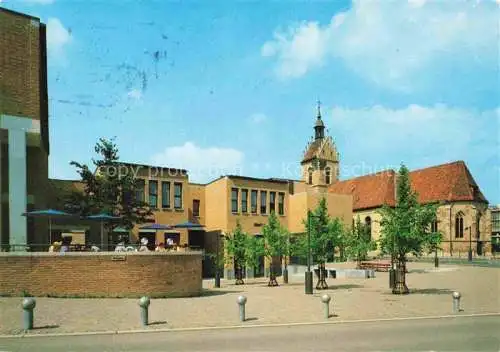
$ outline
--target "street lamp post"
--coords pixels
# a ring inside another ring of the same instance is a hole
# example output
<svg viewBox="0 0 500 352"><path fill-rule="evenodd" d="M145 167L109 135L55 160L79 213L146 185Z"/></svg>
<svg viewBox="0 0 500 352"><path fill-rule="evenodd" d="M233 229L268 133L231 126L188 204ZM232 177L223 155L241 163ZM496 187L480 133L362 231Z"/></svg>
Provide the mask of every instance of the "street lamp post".
<svg viewBox="0 0 500 352"><path fill-rule="evenodd" d="M307 270L305 274L305 294L313 294L313 278L311 270L311 233L310 235L311 229L311 215L309 209L308 212L307 218L308 226L307 233L308 239L307 260Z"/></svg>
<svg viewBox="0 0 500 352"><path fill-rule="evenodd" d="M217 288L220 288L220 270L219 266L220 262L219 254L220 248L219 250L220 244L220 235L218 232L217 235L216 256L216 262L215 281L215 285L213 285Z"/></svg>
<svg viewBox="0 0 500 352"><path fill-rule="evenodd" d="M436 244L435 251L434 262L435 268L438 268L439 266L438 249Z"/></svg>

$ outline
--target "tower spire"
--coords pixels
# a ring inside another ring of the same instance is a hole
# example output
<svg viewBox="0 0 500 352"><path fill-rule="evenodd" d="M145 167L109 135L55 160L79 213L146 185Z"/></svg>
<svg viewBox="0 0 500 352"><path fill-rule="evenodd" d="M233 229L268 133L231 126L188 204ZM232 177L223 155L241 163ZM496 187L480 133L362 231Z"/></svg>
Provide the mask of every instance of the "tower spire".
<svg viewBox="0 0 500 352"><path fill-rule="evenodd" d="M315 128L315 140L324 138L324 131L325 127L321 117L321 103L319 99L317 101L317 119L315 123L314 130Z"/></svg>

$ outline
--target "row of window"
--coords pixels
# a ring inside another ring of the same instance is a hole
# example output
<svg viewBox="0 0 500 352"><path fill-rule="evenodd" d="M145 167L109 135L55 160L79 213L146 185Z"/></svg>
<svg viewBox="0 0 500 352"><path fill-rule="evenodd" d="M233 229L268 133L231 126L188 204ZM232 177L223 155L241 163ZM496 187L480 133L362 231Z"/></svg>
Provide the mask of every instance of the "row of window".
<svg viewBox="0 0 500 352"><path fill-rule="evenodd" d="M331 169L330 167L326 167L325 170L325 183L327 184L331 184ZM312 184L313 182L313 168L309 168L308 171L308 184Z"/></svg>
<svg viewBox="0 0 500 352"><path fill-rule="evenodd" d="M264 215L268 213L268 205L267 198L269 192L269 213L275 211L280 215L284 215L284 204L285 194L284 192L266 191L250 190L250 212L253 214L257 214L259 194L260 192L260 214ZM242 189L232 188L231 191L231 210L233 213L237 213L241 210L242 213L248 213L248 203L249 189ZM241 204L239 201L239 195L241 192Z"/></svg>
<svg viewBox="0 0 500 352"><path fill-rule="evenodd" d="M167 181L161 181L161 207L166 209L171 208L171 182ZM148 193L148 203L151 208L158 208L158 181L154 180L149 180L148 185L149 186ZM174 182L174 195L173 200L175 209L182 209L183 205L182 190L183 186L182 183ZM138 201L145 202L145 181L140 179L140 183L136 191L136 198Z"/></svg>

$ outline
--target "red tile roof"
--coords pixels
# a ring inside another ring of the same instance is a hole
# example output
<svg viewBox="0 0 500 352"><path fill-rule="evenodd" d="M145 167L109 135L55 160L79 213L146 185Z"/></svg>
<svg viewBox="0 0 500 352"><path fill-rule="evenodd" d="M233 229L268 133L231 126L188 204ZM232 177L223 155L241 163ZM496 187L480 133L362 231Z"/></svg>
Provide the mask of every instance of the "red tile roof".
<svg viewBox="0 0 500 352"><path fill-rule="evenodd" d="M329 192L340 194L353 194L353 209L356 210L379 207L385 204L390 205L394 205L394 181L395 173L392 169L376 173L338 182L329 187Z"/></svg>
<svg viewBox="0 0 500 352"><path fill-rule="evenodd" d="M413 190L417 192L419 202L424 203L428 203L442 201L465 201L488 202L476 183L466 165L462 160L450 163L426 168L410 172L410 179ZM357 210L380 207L384 204L395 206L395 177L396 173L392 170L387 170L377 173L363 176L335 183L329 188L329 192L343 194L353 194L353 209Z"/></svg>

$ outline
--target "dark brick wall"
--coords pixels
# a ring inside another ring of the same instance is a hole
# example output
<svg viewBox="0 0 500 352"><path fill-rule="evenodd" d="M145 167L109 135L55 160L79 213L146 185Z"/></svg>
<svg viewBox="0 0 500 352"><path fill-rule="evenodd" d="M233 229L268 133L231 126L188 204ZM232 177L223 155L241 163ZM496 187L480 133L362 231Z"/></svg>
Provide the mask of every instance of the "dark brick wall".
<svg viewBox="0 0 500 352"><path fill-rule="evenodd" d="M24 291L36 296L42 296L51 295L55 296L100 297L139 297L143 295L154 297L171 297L194 296L200 295L202 290L202 256L200 252L182 253L133 253L121 255L117 253L85 253L72 252L64 254L54 253L0 253L0 295L21 295ZM126 260L112 260L118 256Z"/></svg>

